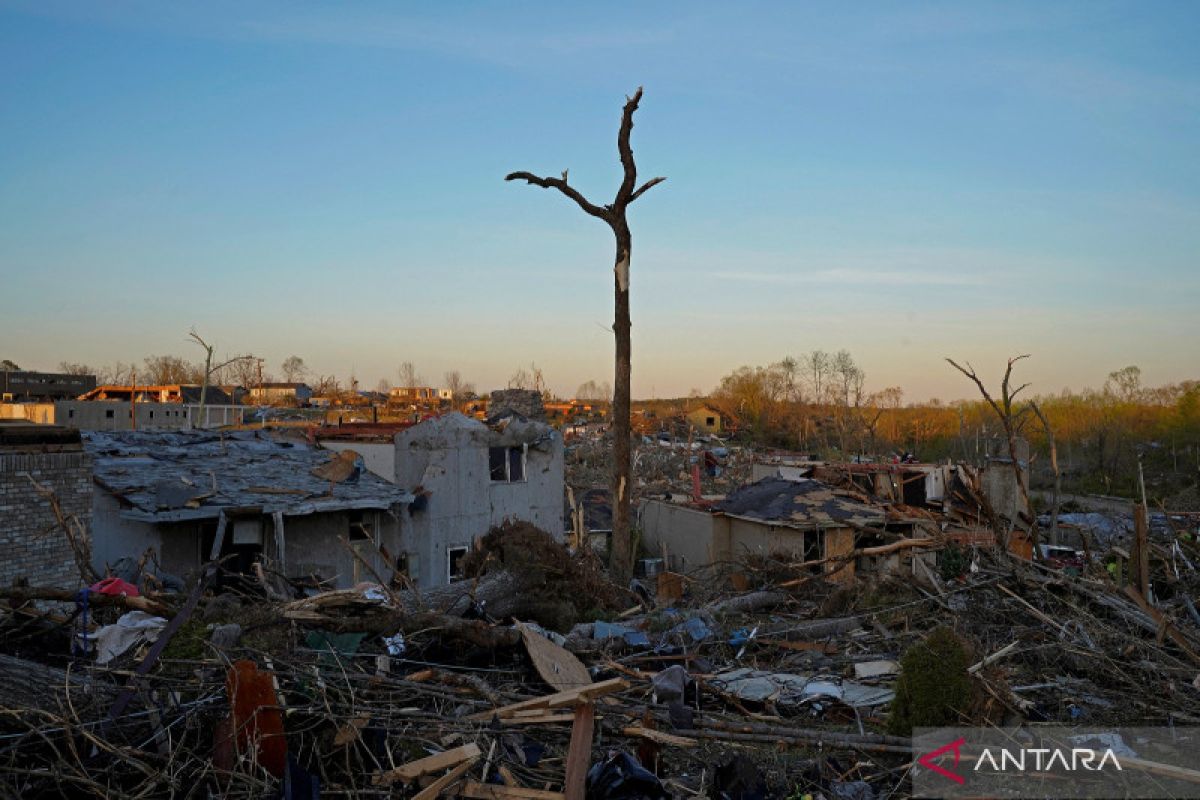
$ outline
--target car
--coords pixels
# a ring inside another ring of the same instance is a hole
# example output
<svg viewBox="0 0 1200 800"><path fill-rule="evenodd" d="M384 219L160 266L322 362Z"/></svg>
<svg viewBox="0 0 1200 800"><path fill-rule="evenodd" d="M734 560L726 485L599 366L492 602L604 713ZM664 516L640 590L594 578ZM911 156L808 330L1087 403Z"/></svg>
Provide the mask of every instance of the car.
<svg viewBox="0 0 1200 800"><path fill-rule="evenodd" d="M1044 565L1053 569L1082 569L1086 564L1083 553L1067 546L1043 544L1039 546L1040 552L1040 560Z"/></svg>

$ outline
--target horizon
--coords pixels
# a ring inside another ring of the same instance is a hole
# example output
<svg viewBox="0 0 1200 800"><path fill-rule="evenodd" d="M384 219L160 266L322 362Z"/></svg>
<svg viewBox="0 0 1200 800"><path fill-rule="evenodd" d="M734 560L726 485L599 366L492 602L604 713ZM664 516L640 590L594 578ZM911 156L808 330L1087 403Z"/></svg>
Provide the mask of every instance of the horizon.
<svg viewBox="0 0 1200 800"><path fill-rule="evenodd" d="M611 11L529 4L428 9L370 2L336 9L305 3L170 5L1 2L0 213L0 358L52 372L60 361L105 365L167 354L203 360L187 333L194 328L226 356L249 351L267 359L270 372L295 353L317 374L356 375L367 390L411 360L430 386L455 369L482 391L536 362L553 391L567 397L586 381L612 382L611 233L556 193L503 182L508 171L562 172L594 202L610 198L620 176L614 140L623 97L645 86L632 141L641 175L668 178L632 208L633 396L647 401L709 394L731 371L817 350L848 350L865 370L868 390L900 385L908 402L975 400L974 387L942 359L970 360L991 386L1009 357L1029 352L1016 373L1039 395L1101 387L1110 372L1135 364L1151 387L1196 378L1200 172L1192 151L1200 129L1200 55L1192 42L1200 8L1187 5L1118 3L865 5L852 8L674 4L638 10L638 23L613 22Z"/></svg>

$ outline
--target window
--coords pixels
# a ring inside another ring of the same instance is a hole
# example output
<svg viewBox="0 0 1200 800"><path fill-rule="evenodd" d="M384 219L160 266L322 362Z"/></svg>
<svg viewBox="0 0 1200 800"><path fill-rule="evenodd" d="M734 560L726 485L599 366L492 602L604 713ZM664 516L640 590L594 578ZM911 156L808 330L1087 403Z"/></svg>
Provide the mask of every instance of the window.
<svg viewBox="0 0 1200 800"><path fill-rule="evenodd" d="M111 419L115 418L114 417L114 410L112 409L108 409L106 411L105 410L106 418Z"/></svg>
<svg viewBox="0 0 1200 800"><path fill-rule="evenodd" d="M415 553L407 553L401 555L398 560L397 566L397 570L408 577L413 584L418 584L420 580L420 563L419 554Z"/></svg>
<svg viewBox="0 0 1200 800"><path fill-rule="evenodd" d="M448 578L449 582L454 582L460 580L464 577L462 566L462 562L468 551L468 547L453 547L447 549Z"/></svg>
<svg viewBox="0 0 1200 800"><path fill-rule="evenodd" d="M73 409L69 409L68 412L68 418L74 418L75 413Z"/></svg>
<svg viewBox="0 0 1200 800"><path fill-rule="evenodd" d="M705 424L707 427L711 427L715 426L715 418L710 416L706 418Z"/></svg>
<svg viewBox="0 0 1200 800"><path fill-rule="evenodd" d="M155 411L151 410L149 412L149 418L152 419L154 418L154 412Z"/></svg>
<svg viewBox="0 0 1200 800"><path fill-rule="evenodd" d="M351 511L349 514L349 541L354 542L359 541L374 542L374 538L371 524L364 521L364 512L360 511Z"/></svg>
<svg viewBox="0 0 1200 800"><path fill-rule="evenodd" d="M523 482L525 478L525 463L526 453L524 447L491 447L489 451L489 469L492 482Z"/></svg>

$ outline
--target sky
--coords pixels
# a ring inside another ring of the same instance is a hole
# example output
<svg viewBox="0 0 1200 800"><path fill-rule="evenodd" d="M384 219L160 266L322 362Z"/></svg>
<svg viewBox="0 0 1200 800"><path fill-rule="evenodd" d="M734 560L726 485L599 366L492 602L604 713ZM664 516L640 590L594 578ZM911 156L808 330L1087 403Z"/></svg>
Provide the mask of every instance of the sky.
<svg viewBox="0 0 1200 800"><path fill-rule="evenodd" d="M818 350L848 349L866 372L868 390L900 385L910 401L970 397L974 389L943 357L969 360L996 383L1010 354L1031 353L1018 372L1038 393L1101 385L1110 371L1136 363L1150 385L1200 377L1200 46L1200 4L1189 2L568 3L224 2L0 0L0 358L47 370L64 360L99 365L168 353L201 360L187 334L193 327L225 354L254 352L273 370L295 353L317 374L354 375L368 389L409 360L433 386L452 368L482 389L500 388L517 369L537 363L552 389L569 396L583 381L612 381L612 233L558 193L502 180L510 170L560 174L596 203L611 202L620 179L615 137L625 95L646 87L632 137L640 176L668 178L632 205L633 395L645 398L708 392L731 370Z"/></svg>

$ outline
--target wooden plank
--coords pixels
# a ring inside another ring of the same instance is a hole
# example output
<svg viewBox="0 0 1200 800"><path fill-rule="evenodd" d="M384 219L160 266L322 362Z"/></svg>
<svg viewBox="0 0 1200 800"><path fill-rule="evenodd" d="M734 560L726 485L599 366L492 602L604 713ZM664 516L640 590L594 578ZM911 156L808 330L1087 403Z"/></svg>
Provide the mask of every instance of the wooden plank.
<svg viewBox="0 0 1200 800"><path fill-rule="evenodd" d="M691 738L679 736L640 726L631 726L621 729L625 735L644 739L665 745L685 747L693 747L699 744L698 740Z"/></svg>
<svg viewBox="0 0 1200 800"><path fill-rule="evenodd" d="M522 787L512 787L500 785L479 783L474 781L465 781L458 791L458 797L473 798L480 800L564 800L565 796L561 793Z"/></svg>
<svg viewBox="0 0 1200 800"><path fill-rule="evenodd" d="M542 713L536 716L520 716L500 718L500 723L504 725L526 725L535 724L568 723L572 722L574 718L572 713L562 713L556 714Z"/></svg>
<svg viewBox="0 0 1200 800"><path fill-rule="evenodd" d="M493 716L508 717L515 712L538 708L557 708L574 705L601 696L628 688L628 682L620 678L613 678L583 687L527 700L468 716L467 721L490 720Z"/></svg>
<svg viewBox="0 0 1200 800"><path fill-rule="evenodd" d="M587 669L576 656L522 623L518 623L517 627L535 668L539 675L545 682L558 691L567 691L593 684Z"/></svg>
<svg viewBox="0 0 1200 800"><path fill-rule="evenodd" d="M461 762L476 758L482 753L473 742L459 747L412 761L388 771L375 775L372 779L372 784L386 786L398 781L409 782L423 775L457 765Z"/></svg>
<svg viewBox="0 0 1200 800"><path fill-rule="evenodd" d="M575 707L572 731L566 761L564 791L566 800L586 800L586 778L589 767L594 730L594 704L585 703Z"/></svg>
<svg viewBox="0 0 1200 800"><path fill-rule="evenodd" d="M432 783L414 796L412 800L435 800L444 789L457 781L478 759L472 758L460 764Z"/></svg>

